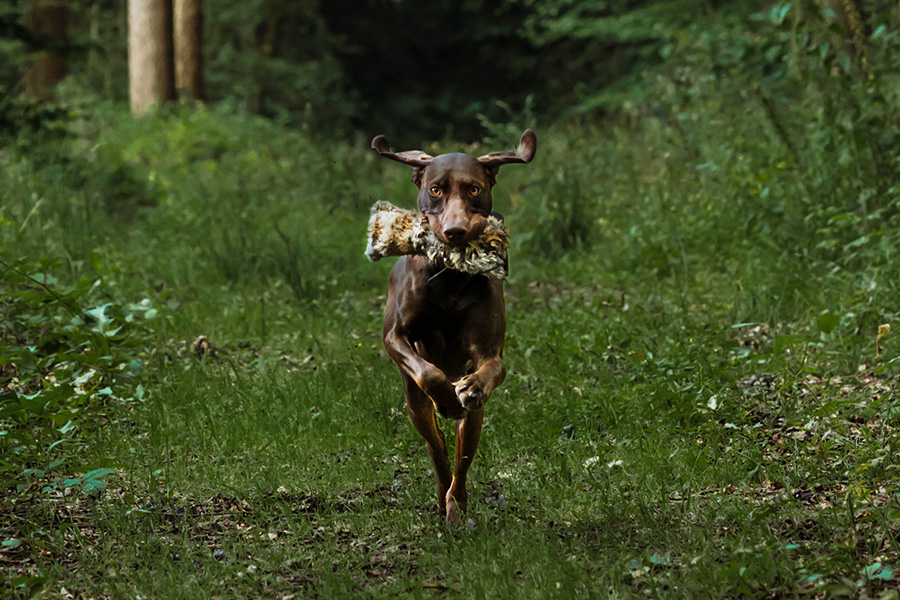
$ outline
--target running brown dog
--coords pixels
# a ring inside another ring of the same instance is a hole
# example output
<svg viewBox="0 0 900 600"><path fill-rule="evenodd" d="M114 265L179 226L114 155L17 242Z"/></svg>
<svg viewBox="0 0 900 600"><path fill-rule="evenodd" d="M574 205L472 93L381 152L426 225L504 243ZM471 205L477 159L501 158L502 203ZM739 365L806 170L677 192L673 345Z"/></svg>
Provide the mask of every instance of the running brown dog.
<svg viewBox="0 0 900 600"><path fill-rule="evenodd" d="M466 477L481 436L485 403L507 374L502 358L506 327L502 280L447 269L442 263L429 261L425 256L402 256L390 273L383 332L386 350L401 371L410 419L428 447L438 481L437 492L440 509L449 524L458 524L467 504ZM432 230L439 239L454 246L464 246L482 232L492 211L492 188L501 165L531 162L536 150L536 134L526 129L515 152L497 152L478 157L456 153L432 157L420 151L393 153L384 136L376 136L371 145L381 156L412 166L412 181L419 188L418 209L425 215ZM445 439L435 419L435 408L440 415L456 420L455 471L451 470Z"/></svg>

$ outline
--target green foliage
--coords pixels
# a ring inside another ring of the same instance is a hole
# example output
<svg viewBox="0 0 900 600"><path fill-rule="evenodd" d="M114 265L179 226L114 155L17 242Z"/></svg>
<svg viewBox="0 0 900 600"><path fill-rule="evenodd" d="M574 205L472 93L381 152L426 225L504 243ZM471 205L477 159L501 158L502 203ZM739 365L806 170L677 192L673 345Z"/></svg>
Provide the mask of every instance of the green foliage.
<svg viewBox="0 0 900 600"><path fill-rule="evenodd" d="M361 205L355 183L359 178L352 160L338 147L312 146L308 135L260 117L236 115L224 105L210 110L175 106L141 122L103 106L74 113L64 122L62 135L45 162L28 160L33 152L7 149L8 177L13 184L8 194L7 217L16 223L22 250L45 248L43 240L26 235L30 228L53 230L53 253L89 263L108 260L104 247L121 224L140 221L151 235L135 240L134 253L125 262L133 262L141 254L143 286L135 285L134 294L155 285L181 258L182 247L173 248L167 239L192 240L193 263L177 269L190 281L211 279L238 285L265 285L275 280L285 281L298 299L312 300L322 288L335 285L333 274L356 251L323 232L317 224L329 220L352 225Z"/></svg>
<svg viewBox="0 0 900 600"><path fill-rule="evenodd" d="M896 72L897 40L878 25L897 20L895 6L873 9L872 33L852 59L843 36L832 33L836 26L815 4L783 5L756 15L749 28L744 20L724 17L714 25L692 26L679 35L669 53L671 68L648 93L649 101L637 110L665 119L677 135L691 159L714 174L726 170L725 181L737 181L740 187L721 190L739 202L755 204L767 212L754 219L753 225L788 235L784 242L825 252L849 265L861 245L879 242L896 220L897 124ZM766 124L767 136L759 136L758 123ZM716 114L716 120L703 122L702 114Z"/></svg>
<svg viewBox="0 0 900 600"><path fill-rule="evenodd" d="M406 169L393 167L366 147L318 141L280 124L229 109L174 106L137 120L105 105L69 116L62 137L33 155L15 146L4 149L2 250L24 258L3 271L5 331L16 333L3 364L3 385L29 386L3 398L4 512L18 516L0 524L0 554L14 566L3 593L24 595L45 584L97 595L207 596L306 593L334 597L417 597L425 586L442 586L468 597L513 595L527 583L533 597L591 594L599 582L618 597L644 597L644 589L702 597L796 595L853 590L876 597L895 583L897 431L896 379L900 352L894 333L876 327L896 321L897 268L871 254L862 270L841 269L828 252L781 244L801 236L794 221L774 218L758 192L753 203L733 192L766 183L773 195L793 184L791 168L761 154L765 144L742 129L745 158L708 164L716 138L700 118L672 122L659 116L597 127L585 121L541 131L537 160L501 170L495 199L514 236L508 292L507 379L488 404L488 419L471 479L473 531L447 531L432 512L434 481L422 443L408 423L396 370L381 350L380 323L389 260L372 265L362 255L368 207L377 198L410 207L415 194ZM508 124L486 119L490 149L511 148L534 116L513 111ZM57 504L73 516L56 521Z"/></svg>
<svg viewBox="0 0 900 600"><path fill-rule="evenodd" d="M517 4L527 7L527 15L521 33L547 58L543 69L547 94L542 105L558 113L564 113L618 109L621 104L646 91L645 75L658 71L661 65L668 65L674 41L686 29L696 23L696 29L702 31L715 19L715 10L734 15L744 13L749 3L732 1L716 2L693 2L688 0L631 2L623 1L599 2L587 0L555 0L551 1L517 0Z"/></svg>
<svg viewBox="0 0 900 600"><path fill-rule="evenodd" d="M900 266L897 203L897 10L892 4L866 3L850 44L834 16L811 5L776 3L746 20L732 4L707 3L666 19L663 3L609 3L592 13L587 2L504 4L547 13L528 33L553 56L584 44L619 52L618 87L603 87L600 77L567 88L581 100L570 120L542 128L541 91L504 104L472 106L486 134L481 145L426 144L430 151L512 149L525 126L538 128L539 150L532 165L503 167L494 200L512 229L511 276L507 284L507 379L488 404L485 430L470 480L472 529L449 532L432 512L434 483L425 448L408 423L396 370L381 349L380 324L390 260L370 265L362 255L368 208L377 198L412 207L415 195L407 170L377 158L365 142L337 143L287 117L267 121L232 105L170 106L135 120L118 107L83 97L8 133L0 158L0 333L0 513L0 558L5 568L0 597L37 594L44 585L92 596L227 596L419 597L444 589L462 597L569 597L605 594L617 597L895 597L900 545L898 479ZM253 43L240 8L223 7L222 19ZM526 13L501 15L497 35ZM290 103L273 90L272 113Z"/></svg>
<svg viewBox="0 0 900 600"><path fill-rule="evenodd" d="M306 0L302 2L273 2L257 0L239 3L215 1L205 4L206 16L207 80L210 97L215 100L227 100L236 107L266 116L291 115L294 122L301 122L306 129L327 135L343 132L354 107L345 90L344 75L334 55L339 42L329 31L322 17L319 0Z"/></svg>
<svg viewBox="0 0 900 600"><path fill-rule="evenodd" d="M11 487L20 495L76 486L86 494L95 496L105 489L101 477L115 471L107 468L93 469L79 462L79 448L95 437L100 415L115 405L142 399L144 389L140 383L146 371L139 349L151 339L152 329L146 325L158 315L150 300L128 305L108 303L89 309L83 307L99 282L82 279L70 285L62 285L52 273L58 265L48 260L29 261L20 259L12 263L0 262L0 282L6 291L0 301L3 344L0 355L0 487L8 494ZM74 471L90 471L80 478L55 481L53 476Z"/></svg>
<svg viewBox="0 0 900 600"><path fill-rule="evenodd" d="M0 123L7 125L5 117L8 110L8 105L14 92L20 92L21 65L26 62L28 48L25 41L29 36L29 32L25 27L23 14L19 7L9 3L4 3L0 8Z"/></svg>
<svg viewBox="0 0 900 600"><path fill-rule="evenodd" d="M866 38L852 41L860 49L854 52L835 24L835 16L812 5L778 4L748 21L738 13L718 14L714 21L668 19L658 32L660 62L647 68L641 77L627 79L586 97L578 110L586 113L615 108L631 125L598 133L618 140L613 152L630 157L623 161L628 181L602 180L596 174L604 172L594 139L572 149L594 163L580 177L564 153L551 153L556 175L546 180L572 188L632 186L632 202L658 202L671 206L667 224L631 221L632 232L644 247L644 256L672 267L686 246L699 242L714 250L724 262L735 235L746 243L793 251L795 256L834 260L840 268L863 269L892 262L896 251L898 158L897 63L897 7L884 3L867 7ZM522 204L542 217L529 219L528 235L545 239L536 246L545 254L558 254L573 244L569 234L581 240L596 239L604 217L573 201L554 206L564 196L584 197L563 186L544 198ZM630 36L616 17L598 18L581 5L564 9L547 5L540 10L555 12L543 35L604 39L614 31ZM647 195L646 184L662 179L668 183L663 196ZM662 10L654 4L625 14L639 24L641 11ZM693 199L709 198L699 212ZM670 241L646 239L645 231ZM686 235L674 235L684 226Z"/></svg>

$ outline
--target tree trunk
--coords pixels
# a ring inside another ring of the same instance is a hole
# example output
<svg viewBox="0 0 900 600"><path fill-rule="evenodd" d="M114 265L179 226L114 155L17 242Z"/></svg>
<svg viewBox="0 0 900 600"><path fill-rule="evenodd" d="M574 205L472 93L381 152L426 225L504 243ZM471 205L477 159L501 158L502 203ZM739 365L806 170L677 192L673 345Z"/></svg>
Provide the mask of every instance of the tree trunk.
<svg viewBox="0 0 900 600"><path fill-rule="evenodd" d="M130 99L132 112L137 114L145 112L151 105L163 103L175 99L173 56L172 11L171 0L128 0L129 58Z"/></svg>
<svg viewBox="0 0 900 600"><path fill-rule="evenodd" d="M66 61L61 52L61 47L65 44L68 16L67 0L32 0L27 15L27 27L39 38L49 46L28 72L26 78L26 93L40 99L48 99L52 94L52 88L67 74Z"/></svg>
<svg viewBox="0 0 900 600"><path fill-rule="evenodd" d="M203 68L202 51L203 15L203 0L174 0L174 26L175 86L180 90L184 90L192 100L200 101L204 100Z"/></svg>

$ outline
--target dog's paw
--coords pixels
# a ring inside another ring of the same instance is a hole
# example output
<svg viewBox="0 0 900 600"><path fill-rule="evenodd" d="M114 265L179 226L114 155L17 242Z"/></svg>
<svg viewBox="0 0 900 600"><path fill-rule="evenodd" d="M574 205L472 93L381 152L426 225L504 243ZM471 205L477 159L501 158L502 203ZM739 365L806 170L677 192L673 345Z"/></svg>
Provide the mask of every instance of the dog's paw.
<svg viewBox="0 0 900 600"><path fill-rule="evenodd" d="M456 500L452 497L448 499L446 506L446 512L445 519L448 526L457 527L461 525L461 510Z"/></svg>
<svg viewBox="0 0 900 600"><path fill-rule="evenodd" d="M467 376L453 383L459 403L468 411L476 410L484 406L487 399L487 395L483 387L479 381L472 376Z"/></svg>
<svg viewBox="0 0 900 600"><path fill-rule="evenodd" d="M463 526L465 522L463 518L467 507L467 501L453 496L452 492L447 492L445 500L446 509L445 518L447 525L455 527Z"/></svg>

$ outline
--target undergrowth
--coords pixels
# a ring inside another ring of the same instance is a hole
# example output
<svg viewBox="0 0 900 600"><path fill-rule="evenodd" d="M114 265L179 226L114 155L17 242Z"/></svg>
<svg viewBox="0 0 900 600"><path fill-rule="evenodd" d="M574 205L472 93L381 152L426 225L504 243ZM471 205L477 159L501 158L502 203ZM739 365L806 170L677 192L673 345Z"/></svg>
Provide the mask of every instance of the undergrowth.
<svg viewBox="0 0 900 600"><path fill-rule="evenodd" d="M612 123L575 115L567 123L537 128L540 143L535 163L502 169L494 200L513 231L507 298L507 380L492 398L473 476L472 529L447 531L433 512L433 480L423 445L408 423L396 371L381 349L380 322L389 263L370 264L362 257L368 208L380 198L411 209L415 196L406 171L383 162L363 143L338 143L222 107L173 106L136 120L113 106L85 103L53 114L51 123L0 151L0 285L0 460L3 597L84 595L161 597L422 596L451 590L467 597L895 597L899 517L898 433L898 231L894 13L879 15L854 55L834 40L825 12L794 25L781 4L746 26L723 17L705 33L672 40L673 70L654 74L652 95L623 107ZM492 150L508 149L536 117L528 111L501 124L484 120ZM482 150L445 142L422 150Z"/></svg>

